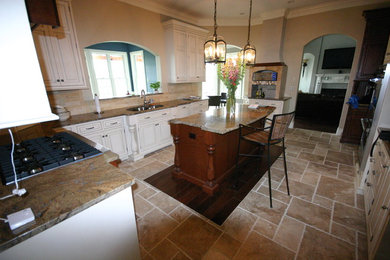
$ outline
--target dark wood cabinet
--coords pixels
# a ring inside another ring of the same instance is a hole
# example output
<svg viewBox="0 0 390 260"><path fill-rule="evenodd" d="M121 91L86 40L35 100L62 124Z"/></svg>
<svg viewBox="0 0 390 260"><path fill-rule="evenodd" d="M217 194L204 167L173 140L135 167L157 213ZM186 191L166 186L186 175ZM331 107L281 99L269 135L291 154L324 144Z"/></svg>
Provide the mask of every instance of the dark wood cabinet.
<svg viewBox="0 0 390 260"><path fill-rule="evenodd" d="M57 9L56 0L25 0L26 5L30 22L31 23L36 25L41 24L50 25L54 27L59 27L60 23Z"/></svg>
<svg viewBox="0 0 390 260"><path fill-rule="evenodd" d="M364 117L372 119L373 111L368 110L370 99L371 101L372 87L373 83L368 80L375 77L380 67L383 63L390 33L390 8L385 8L383 9L369 10L362 12L366 20L366 24L362 47L359 59L358 69L353 86L352 94L359 96L359 108L355 109L349 106L346 120L342 135L341 142L346 142L359 144L362 130L360 123L360 119Z"/></svg>

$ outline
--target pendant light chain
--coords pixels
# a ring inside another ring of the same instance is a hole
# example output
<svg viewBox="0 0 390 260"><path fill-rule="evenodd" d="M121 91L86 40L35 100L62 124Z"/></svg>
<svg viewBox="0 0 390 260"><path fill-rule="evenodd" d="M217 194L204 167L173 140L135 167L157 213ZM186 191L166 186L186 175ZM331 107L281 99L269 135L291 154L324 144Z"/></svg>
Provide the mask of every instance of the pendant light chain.
<svg viewBox="0 0 390 260"><path fill-rule="evenodd" d="M217 27L216 17L217 9L216 11L217 7L217 0L214 0L214 37L218 36L217 35L216 33Z"/></svg>
<svg viewBox="0 0 390 260"><path fill-rule="evenodd" d="M248 35L247 42L249 45L250 35L251 19L252 7L252 0L250 0L250 8L249 15L248 30Z"/></svg>

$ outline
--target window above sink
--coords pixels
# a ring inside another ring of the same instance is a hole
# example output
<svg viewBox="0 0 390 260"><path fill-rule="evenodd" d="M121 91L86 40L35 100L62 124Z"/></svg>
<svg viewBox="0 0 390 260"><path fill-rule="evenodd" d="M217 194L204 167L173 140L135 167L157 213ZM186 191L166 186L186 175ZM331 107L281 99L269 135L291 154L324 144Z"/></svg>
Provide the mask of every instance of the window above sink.
<svg viewBox="0 0 390 260"><path fill-rule="evenodd" d="M157 92L149 86L150 84L161 81L161 72L159 56L153 54L149 51L138 46L122 42L105 42L92 45L84 49L85 53L91 86L92 95L97 94L100 99L107 99L135 95L139 95L143 89L148 94Z"/></svg>

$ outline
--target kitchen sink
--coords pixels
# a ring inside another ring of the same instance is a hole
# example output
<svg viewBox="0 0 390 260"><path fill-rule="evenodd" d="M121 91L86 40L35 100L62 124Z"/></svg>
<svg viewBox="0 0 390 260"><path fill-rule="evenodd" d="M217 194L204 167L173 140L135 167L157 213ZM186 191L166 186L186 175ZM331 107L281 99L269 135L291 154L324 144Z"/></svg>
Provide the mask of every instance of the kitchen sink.
<svg viewBox="0 0 390 260"><path fill-rule="evenodd" d="M131 111L145 111L152 110L163 107L165 105L150 105L148 106L142 106L129 108L126 110Z"/></svg>

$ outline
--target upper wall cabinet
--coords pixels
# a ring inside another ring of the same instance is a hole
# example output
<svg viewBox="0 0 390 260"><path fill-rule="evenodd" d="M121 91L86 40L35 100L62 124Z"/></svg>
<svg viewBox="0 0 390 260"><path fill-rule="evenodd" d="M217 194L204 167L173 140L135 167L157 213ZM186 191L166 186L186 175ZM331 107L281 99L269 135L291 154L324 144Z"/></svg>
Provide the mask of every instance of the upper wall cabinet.
<svg viewBox="0 0 390 260"><path fill-rule="evenodd" d="M70 1L59 0L57 3L58 12L61 26L53 29L51 26L41 25L33 31L33 35L42 72L44 80L47 90L52 91L63 90L82 89L86 88L85 80L81 62L80 52L78 46L76 34L71 9Z"/></svg>
<svg viewBox="0 0 390 260"><path fill-rule="evenodd" d="M205 68L203 50L204 44L208 31L199 27L194 26L175 20L170 20L163 23L165 29L167 64L169 72L168 82L173 83L198 82L205 81Z"/></svg>

